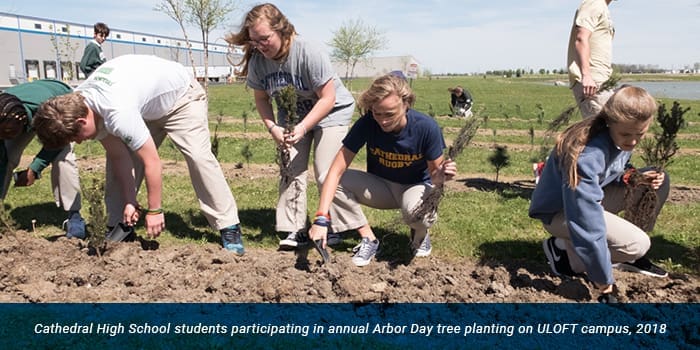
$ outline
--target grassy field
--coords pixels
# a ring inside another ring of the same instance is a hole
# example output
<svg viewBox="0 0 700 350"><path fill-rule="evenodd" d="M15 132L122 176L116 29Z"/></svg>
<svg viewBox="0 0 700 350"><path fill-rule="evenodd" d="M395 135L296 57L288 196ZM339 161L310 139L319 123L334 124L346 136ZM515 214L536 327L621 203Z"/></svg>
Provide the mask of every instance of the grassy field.
<svg viewBox="0 0 700 350"><path fill-rule="evenodd" d="M565 81L566 76L532 76L511 79L479 76L423 79L413 81L412 86L417 96L416 109L434 116L442 127L449 145L464 122L449 116L449 95L446 88L460 84L470 90L475 100L474 111L482 123L480 131L470 147L457 158L460 173L457 182L460 186L473 178L495 179L495 170L487 160L496 144L507 146L511 165L501 170L501 179L528 181L532 179L531 162L541 156L540 148L552 146L543 135L549 123L573 101L569 88L554 85L554 80ZM538 221L528 218L529 193L515 186L503 186L501 190L471 191L448 191L441 205L439 221L432 231L435 255L448 258L476 258L486 260L521 259L535 261L544 261L540 243L547 235ZM219 141L219 160L226 166L242 163L245 170L275 163L274 146L254 109L251 92L241 84L210 86L210 118L212 134L216 128ZM695 218L700 214L700 204L690 203L666 205L651 236L653 242L650 257L677 271L700 273L699 234L700 225ZM237 201L247 247L275 248L280 237L274 230L274 211L277 195L277 181L273 178L261 179L239 176L228 180ZM177 244L181 242L219 242L219 237L207 225L199 210L198 204L186 174L167 175L164 181L164 205L168 226L165 234L160 240L162 244ZM53 206L47 170L45 180L41 180L32 188L13 188L4 204L21 229L32 230L31 220L36 218L38 234L49 235L57 233L63 214ZM700 127L700 100L680 101L682 106L692 108L685 116L688 124L679 137L681 152L668 170L674 185L700 186L700 138L698 134ZM401 253L408 241L408 228L400 222L398 212L366 209L366 214L387 251ZM104 153L100 145L92 141L76 146L76 153L85 159L102 158ZM159 150L165 162L183 164L182 158L167 141ZM369 83L369 79L357 79L348 84L353 94L359 94ZM623 77L623 82L658 79L668 76ZM317 191L309 191L309 212L313 211L317 202ZM102 176L99 172L82 171L82 182ZM36 154L40 146L34 141L24 155ZM360 167L364 164L364 154L359 154L354 165ZM658 99L670 109L673 99ZM242 153L243 148L249 148L251 156L248 160ZM348 248L356 242L353 236L346 240ZM642 166L640 158L635 157L635 165ZM146 233L141 226L138 232Z"/></svg>

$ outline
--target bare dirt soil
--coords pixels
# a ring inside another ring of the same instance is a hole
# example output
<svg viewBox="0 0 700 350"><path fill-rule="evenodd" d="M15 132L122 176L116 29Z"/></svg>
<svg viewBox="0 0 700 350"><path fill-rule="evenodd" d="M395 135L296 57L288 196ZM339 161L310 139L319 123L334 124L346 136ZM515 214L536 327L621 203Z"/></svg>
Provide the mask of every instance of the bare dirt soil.
<svg viewBox="0 0 700 350"><path fill-rule="evenodd" d="M597 294L583 279L563 280L551 274L546 262L537 263L518 261L480 261L469 259L449 260L433 256L398 262L381 256L367 267L357 268L351 262L349 248L331 253L332 262L322 265L318 254L312 249L308 254L249 248L244 256L239 257L212 243L161 246L155 241L139 238L134 242L111 243L100 257L83 241L60 236L47 238L37 237L27 231L0 233L0 302L590 302L596 300ZM675 273L666 278L654 278L632 273L615 271L620 300L624 302L700 302L700 281L697 276ZM493 190L494 183L477 176L461 175L468 177L452 184L453 190L473 191ZM232 165L223 167L228 176L248 176L275 177L277 170L269 166L243 170ZM671 200L677 202L698 201L700 191L696 188L674 187ZM532 182L503 179L498 185L524 189Z"/></svg>

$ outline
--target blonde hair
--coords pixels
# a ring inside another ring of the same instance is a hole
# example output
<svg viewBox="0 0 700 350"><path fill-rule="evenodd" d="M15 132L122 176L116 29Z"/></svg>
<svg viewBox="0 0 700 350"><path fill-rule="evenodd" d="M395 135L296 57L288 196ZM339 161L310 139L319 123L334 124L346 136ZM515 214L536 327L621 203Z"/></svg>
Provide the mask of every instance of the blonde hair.
<svg viewBox="0 0 700 350"><path fill-rule="evenodd" d="M570 189L576 188L580 180L578 175L577 166L578 157L590 140L600 133L609 130L609 124L635 122L644 123L649 121L657 110L657 106L653 97L644 89L632 86L623 86L612 95L598 115L584 120L572 125L558 136L555 147L555 152L559 159L559 166L567 175Z"/></svg>
<svg viewBox="0 0 700 350"><path fill-rule="evenodd" d="M39 108L32 121L32 125L39 139L44 146L49 149L59 149L64 147L70 143L81 130L81 126L76 120L87 117L88 112L88 108L85 102L85 98L77 92L74 92L52 98L43 103Z"/></svg>
<svg viewBox="0 0 700 350"><path fill-rule="evenodd" d="M274 60L280 60L288 56L293 38L297 34L294 26L280 10L274 4L266 3L254 7L245 15L238 33L229 33L225 35L224 40L231 46L242 46L244 53L243 60L237 65L243 67L239 73L240 76L247 76L249 61L257 49L249 44L250 39L249 29L262 21L267 21L271 29L279 35L282 43L280 50Z"/></svg>
<svg viewBox="0 0 700 350"><path fill-rule="evenodd" d="M363 115L364 114L370 111L373 106L391 94L396 94L407 106L411 107L415 101L415 95L410 88L408 82L404 79L391 74L387 74L375 79L369 88L361 94L358 101L358 105Z"/></svg>

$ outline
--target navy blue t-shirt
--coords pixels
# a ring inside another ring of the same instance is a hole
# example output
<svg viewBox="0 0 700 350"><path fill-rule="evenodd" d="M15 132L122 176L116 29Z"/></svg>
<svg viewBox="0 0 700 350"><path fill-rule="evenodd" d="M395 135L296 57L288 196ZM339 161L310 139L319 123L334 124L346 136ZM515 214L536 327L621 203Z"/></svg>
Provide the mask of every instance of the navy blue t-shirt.
<svg viewBox="0 0 700 350"><path fill-rule="evenodd" d="M370 112L360 118L352 127L343 141L344 147L356 154L366 143L367 147L367 172L371 173L393 182L404 184L429 183L430 178L426 161L438 159L443 153L445 142L441 130L435 120L410 108L407 113L407 125L397 134L387 133L383 131Z"/></svg>

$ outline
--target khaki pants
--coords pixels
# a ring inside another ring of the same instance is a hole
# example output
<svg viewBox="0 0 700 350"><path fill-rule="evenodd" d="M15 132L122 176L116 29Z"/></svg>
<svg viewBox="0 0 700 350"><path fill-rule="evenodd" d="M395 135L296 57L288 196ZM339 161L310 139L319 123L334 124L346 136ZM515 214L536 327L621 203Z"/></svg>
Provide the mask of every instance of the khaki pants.
<svg viewBox="0 0 700 350"><path fill-rule="evenodd" d="M602 111L603 108L608 99L614 94L613 90L598 91L592 98L586 98L583 93L583 86L580 82L576 82L572 88L572 92L579 108L583 119L595 116Z"/></svg>
<svg viewBox="0 0 700 350"><path fill-rule="evenodd" d="M210 226L217 230L239 223L238 211L235 200L227 183L219 163L211 151L211 143L208 125L208 110L206 94L198 82L193 80L188 91L163 118L146 122L152 137L157 147L161 145L166 136L184 156L195 193L199 201L200 207ZM108 225L112 226L121 221L124 202L120 191L106 191L106 204L109 215ZM132 153L134 161L136 184L139 188L145 174L140 160ZM108 161L107 166L107 188L118 188L115 176L110 170L111 166Z"/></svg>
<svg viewBox="0 0 700 350"><path fill-rule="evenodd" d="M437 219L437 214L428 215L421 221L414 222L411 217L411 211L423 202L424 195L430 186L423 183L407 185L393 182L363 171L348 169L342 177L330 209L331 221L331 226L334 232L341 232L359 228L367 224L367 220L361 209L360 205L365 205L372 208L381 209L400 209L403 220L414 232L414 243L420 244L430 228Z"/></svg>
<svg viewBox="0 0 700 350"><path fill-rule="evenodd" d="M604 219L607 231L606 238L611 257L612 263L629 262L636 260L644 256L650 248L651 243L647 234L637 226L617 215L624 207L625 185L612 184L604 187L604 198L602 202L604 209ZM580 273L585 272L584 265L574 251L565 217L563 212L559 212L554 217L550 225L544 225L545 230L555 237L564 239L566 243L566 249L570 264L574 272ZM670 193L670 184L669 177L666 173L664 184L657 191L657 203L653 217L652 230L656 219ZM635 196L641 196L641 191L636 191Z"/></svg>
<svg viewBox="0 0 700 350"><path fill-rule="evenodd" d="M276 211L276 232L297 232L305 229L307 222L307 199L308 167L311 150L313 147L314 159L313 163L315 179L320 193L327 173L342 144L342 140L347 132L348 126L336 126L323 128L317 127L309 132L296 144L290 150L291 163L290 168L293 179L287 185L280 180L279 187L279 196Z"/></svg>
<svg viewBox="0 0 700 350"><path fill-rule="evenodd" d="M57 207L61 207L66 211L79 211L81 208L81 198L79 173L75 155L73 151L73 144L68 144L56 157L52 162L51 173L51 183L54 196ZM7 152L8 161L6 173L4 174L2 198L5 198L11 182L13 170L19 165L22 153L36 134L32 131L23 133L14 139L4 141Z"/></svg>

